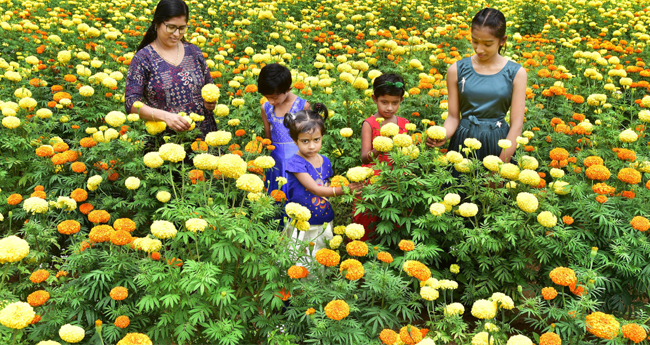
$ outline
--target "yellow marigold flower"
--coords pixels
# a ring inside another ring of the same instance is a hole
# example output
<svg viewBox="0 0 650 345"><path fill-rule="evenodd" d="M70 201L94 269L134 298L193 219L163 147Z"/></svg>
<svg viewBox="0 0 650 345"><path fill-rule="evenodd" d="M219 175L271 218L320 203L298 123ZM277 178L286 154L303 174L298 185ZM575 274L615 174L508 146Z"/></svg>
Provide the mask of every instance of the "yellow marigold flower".
<svg viewBox="0 0 650 345"><path fill-rule="evenodd" d="M209 83L209 84L204 85L201 91L201 94L203 98L206 102L217 102L220 96L220 91L218 87L214 84L213 83Z"/></svg>
<svg viewBox="0 0 650 345"><path fill-rule="evenodd" d="M405 129L409 131L415 131L417 128L416 124L412 123L408 123L405 125Z"/></svg>
<svg viewBox="0 0 650 345"><path fill-rule="evenodd" d="M416 159L419 157L420 151L418 147L414 145L410 145L410 146L402 148L402 154L411 158L411 160ZM399 133L396 137L401 135ZM410 136L409 139L411 139Z"/></svg>
<svg viewBox="0 0 650 345"><path fill-rule="evenodd" d="M446 210L446 208L444 204L440 203L433 203L430 207L430 213L435 216L440 216L444 214Z"/></svg>
<svg viewBox="0 0 650 345"><path fill-rule="evenodd" d="M49 340L44 340L46 341L41 341L35 345L61 345L60 343L55 341Z"/></svg>
<svg viewBox="0 0 650 345"><path fill-rule="evenodd" d="M524 155L519 162L519 166L523 169L531 170L535 170L538 168L539 164L536 158L530 156Z"/></svg>
<svg viewBox="0 0 650 345"><path fill-rule="evenodd" d="M639 119L643 122L650 122L650 110L641 110L638 115Z"/></svg>
<svg viewBox="0 0 650 345"><path fill-rule="evenodd" d="M508 139L502 139L498 141L498 146L503 149L506 149L512 146L512 142Z"/></svg>
<svg viewBox="0 0 650 345"><path fill-rule="evenodd" d="M365 235L365 229L362 225L354 223L351 223L346 227L345 232L346 236L351 239L353 240L357 240L361 238Z"/></svg>
<svg viewBox="0 0 650 345"><path fill-rule="evenodd" d="M616 337L619 333L620 325L618 321L611 315L600 312L595 312L590 314L586 317L585 324L588 332L602 339L612 339Z"/></svg>
<svg viewBox="0 0 650 345"><path fill-rule="evenodd" d="M381 136L387 137L391 137L398 134L399 132L399 127L397 124L393 123L387 123L381 127L380 132Z"/></svg>
<svg viewBox="0 0 650 345"><path fill-rule="evenodd" d="M2 119L2 125L7 128L10 129L14 129L21 125L19 124L21 123L20 119L14 116L9 116Z"/></svg>
<svg viewBox="0 0 650 345"><path fill-rule="evenodd" d="M228 106L223 104L218 104L220 105L217 105L214 111L215 116L220 117L224 117L229 115L229 108ZM232 126L235 126L239 124L239 120L237 119L233 119L228 122L229 126L230 124L231 126L230 121L236 121L237 124L233 124Z"/></svg>
<svg viewBox="0 0 650 345"><path fill-rule="evenodd" d="M195 233L198 231L204 231L205 229L208 225L207 221L204 220L199 218L194 218L187 220L185 223L186 228L190 231Z"/></svg>
<svg viewBox="0 0 650 345"><path fill-rule="evenodd" d="M444 202L452 206L458 205L460 203L461 199L460 195L459 195L455 193L447 193L444 198Z"/></svg>
<svg viewBox="0 0 650 345"><path fill-rule="evenodd" d="M447 290L454 290L458 288L458 284L456 281L444 279L439 281L438 281L437 285L438 289Z"/></svg>
<svg viewBox="0 0 650 345"><path fill-rule="evenodd" d="M220 157L218 164L218 169L224 177L228 178L232 178L236 179L245 174L247 169L247 165L245 161L239 156L234 154L227 154Z"/></svg>
<svg viewBox="0 0 650 345"><path fill-rule="evenodd" d="M13 329L22 329L28 326L34 318L36 314L33 309L28 303L22 302L16 302L6 305L0 312L0 323L6 327Z"/></svg>
<svg viewBox="0 0 650 345"><path fill-rule="evenodd" d="M488 345L488 339L490 339L489 345L493 345L495 340L494 336L490 337L488 332L478 332L472 339L471 345Z"/></svg>
<svg viewBox="0 0 650 345"><path fill-rule="evenodd" d="M83 86L78 90L80 95L84 97L90 97L94 95L94 88L93 90L92 86L86 85L84 86Z"/></svg>
<svg viewBox="0 0 650 345"><path fill-rule="evenodd" d="M170 193L166 191L159 191L156 195L156 199L161 202L165 203L169 201L171 198L171 193Z"/></svg>
<svg viewBox="0 0 650 345"><path fill-rule="evenodd" d="M139 245L139 248L136 244L136 248L137 248L142 250L148 253L159 252L162 247L162 243L161 241L156 239L152 239L147 236L147 237L143 238Z"/></svg>
<svg viewBox="0 0 650 345"><path fill-rule="evenodd" d="M484 329L487 331L492 333L497 332L500 330L499 327L492 323L488 322L486 324L485 322Z"/></svg>
<svg viewBox="0 0 650 345"><path fill-rule="evenodd" d="M368 178L368 173L365 167L354 167L349 169L346 175L349 181L354 182L359 182L363 181Z"/></svg>
<svg viewBox="0 0 650 345"><path fill-rule="evenodd" d="M333 300L326 305L324 309L326 316L331 319L337 321L341 320L349 315L349 305L345 301L341 300Z"/></svg>
<svg viewBox="0 0 650 345"><path fill-rule="evenodd" d="M240 189L249 192L255 193L259 193L263 191L264 187L264 183L258 175L252 174L244 174L236 180L236 186Z"/></svg>
<svg viewBox="0 0 650 345"><path fill-rule="evenodd" d="M637 133L630 129L627 129L619 134L619 140L626 143L630 143L635 142L638 138L638 137Z"/></svg>
<svg viewBox="0 0 650 345"><path fill-rule="evenodd" d="M128 333L125 337L118 342L117 345L153 345L152 341L150 339L146 334L138 333Z"/></svg>
<svg viewBox="0 0 650 345"><path fill-rule="evenodd" d="M338 249L342 243L343 239L341 235L336 235L329 241L329 245L331 249Z"/></svg>
<svg viewBox="0 0 650 345"><path fill-rule="evenodd" d="M461 162L457 163L454 164L454 168L458 171L462 173L466 173L470 171L471 165L471 163L469 159L465 158L463 158Z"/></svg>
<svg viewBox="0 0 650 345"><path fill-rule="evenodd" d="M37 110L36 114L39 118L44 119L50 118L52 115L52 111L48 109L44 108Z"/></svg>
<svg viewBox="0 0 650 345"><path fill-rule="evenodd" d="M156 135L163 132L166 128L167 126L165 122L163 121L146 121L145 124L145 128L148 133L152 135Z"/></svg>
<svg viewBox="0 0 650 345"><path fill-rule="evenodd" d="M300 221L308 221L311 217L311 213L309 209L297 203L292 202L285 205L285 210L288 216L293 219Z"/></svg>
<svg viewBox="0 0 650 345"><path fill-rule="evenodd" d="M460 315L464 314L465 309L463 305L459 303L451 303L445 307L444 314L446 316Z"/></svg>
<svg viewBox="0 0 650 345"><path fill-rule="evenodd" d="M498 303L499 307L500 307L507 310L512 310L514 307L514 302L511 297L499 292L495 292L491 297L491 300Z"/></svg>
<svg viewBox="0 0 650 345"><path fill-rule="evenodd" d="M77 343L84 339L85 335L85 332L83 328L69 324L66 324L61 327L59 331L59 335L61 339L69 343Z"/></svg>
<svg viewBox="0 0 650 345"><path fill-rule="evenodd" d="M355 89L364 90L368 89L369 84L367 80L365 78L357 77L354 81L353 86Z"/></svg>
<svg viewBox="0 0 650 345"><path fill-rule="evenodd" d="M36 100L30 97L27 97L20 99L19 103L18 103L20 108L29 110L35 108L37 104Z"/></svg>
<svg viewBox="0 0 650 345"><path fill-rule="evenodd" d="M450 267L450 272L454 274L458 274L460 272L460 268L459 265L455 264L452 264Z"/></svg>
<svg viewBox="0 0 650 345"><path fill-rule="evenodd" d="M340 135L345 138L351 137L353 134L353 130L350 128L342 128L340 131Z"/></svg>
<svg viewBox="0 0 650 345"><path fill-rule="evenodd" d="M500 166L504 163L503 162L499 157L492 155L487 155L483 160L483 165L489 170L495 172L499 171Z"/></svg>
<svg viewBox="0 0 650 345"><path fill-rule="evenodd" d="M495 317L497 312L497 302L490 301L483 299L479 300L475 301L472 307L471 314L475 317L481 319L491 319Z"/></svg>
<svg viewBox="0 0 650 345"><path fill-rule="evenodd" d="M513 335L508 341L506 345L534 345L532 341L527 337L523 335Z"/></svg>
<svg viewBox="0 0 650 345"><path fill-rule="evenodd" d="M577 279L573 270L569 268L561 267L557 267L549 273L549 276L554 283L558 285L565 286L570 286L576 283Z"/></svg>
<svg viewBox="0 0 650 345"><path fill-rule="evenodd" d="M391 138L384 136L378 136L373 139L373 148L378 151L381 152L388 152L392 150L393 146L393 142Z"/></svg>
<svg viewBox="0 0 650 345"><path fill-rule="evenodd" d="M444 127L440 126L430 126L427 130L426 132L428 137L434 140L445 140L447 139L446 134L446 130Z"/></svg>
<svg viewBox="0 0 650 345"><path fill-rule="evenodd" d="M119 111L110 111L105 117L105 119L106 123L113 127L120 127L126 120L126 115L123 113Z"/></svg>
<svg viewBox="0 0 650 345"><path fill-rule="evenodd" d="M349 280L357 280L363 277L365 271L363 265L358 261L354 259L349 259L342 262L340 266L340 274L346 273L345 278Z"/></svg>
<svg viewBox="0 0 650 345"><path fill-rule="evenodd" d="M173 238L177 235L177 230L174 224L168 221L162 220L157 220L152 223L150 228L153 235L160 239L166 239Z"/></svg>
<svg viewBox="0 0 650 345"><path fill-rule="evenodd" d="M537 217L538 222L543 226L549 228L550 228L554 227L557 223L557 217L550 212L548 211L542 211Z"/></svg>
<svg viewBox="0 0 650 345"><path fill-rule="evenodd" d="M367 255L368 253L368 247L366 243L361 241L355 240L351 242L349 242L346 246L346 250L349 255L352 256L362 257Z"/></svg>
<svg viewBox="0 0 650 345"><path fill-rule="evenodd" d="M500 176L504 178L506 178L510 180L515 181L519 179L520 169L515 165L511 163L506 163L501 166Z"/></svg>
<svg viewBox="0 0 650 345"><path fill-rule="evenodd" d="M559 195L565 195L569 193L571 189L571 187L568 182L558 181L556 181L549 184L550 189L551 187L555 193Z"/></svg>
<svg viewBox="0 0 650 345"><path fill-rule="evenodd" d="M540 184L541 179L537 172L533 170L523 170L519 175L519 176L518 180L523 183L530 186L536 186Z"/></svg>
<svg viewBox="0 0 650 345"><path fill-rule="evenodd" d="M259 168L264 169L269 169L275 166L275 161L272 157L268 156L259 156L261 157L257 157L254 161L254 165Z"/></svg>
<svg viewBox="0 0 650 345"><path fill-rule="evenodd" d="M563 177L564 177L565 174L563 170L562 169L552 168L550 171L550 175L554 178L559 179Z"/></svg>
<svg viewBox="0 0 650 345"><path fill-rule="evenodd" d="M456 151L455 151L451 150L453 151L449 151L446 153L446 157L449 162L453 164L461 163L463 160L464 159L462 155Z"/></svg>
<svg viewBox="0 0 650 345"><path fill-rule="evenodd" d="M328 267L332 267L338 265L340 259L340 255L336 252L326 248L322 248L316 252L315 257L316 261L321 264Z"/></svg>
<svg viewBox="0 0 650 345"><path fill-rule="evenodd" d="M431 288L433 287L427 286L425 286L421 288L420 294L422 298L428 301L432 301L437 299L439 297L439 293L438 290Z"/></svg>
<svg viewBox="0 0 650 345"><path fill-rule="evenodd" d="M522 192L517 195L516 200L518 205L520 209L527 213L531 213L535 212L538 208L539 204L538 199L532 193Z"/></svg>
<svg viewBox="0 0 650 345"><path fill-rule="evenodd" d="M204 153L196 155L193 159L193 163L197 169L206 170L214 170L218 168L219 158L211 154Z"/></svg>
<svg viewBox="0 0 650 345"><path fill-rule="evenodd" d="M333 230L334 234L341 235L345 234L345 232L347 228L346 226L335 226Z"/></svg>
<svg viewBox="0 0 650 345"><path fill-rule="evenodd" d="M464 203L460 205L458 209L461 216L466 217L472 217L476 215L478 211L478 207L476 204L472 203Z"/></svg>
<svg viewBox="0 0 650 345"><path fill-rule="evenodd" d="M393 144L398 147L402 147L402 148L411 146L413 143L412 138L407 134L396 134L393 138Z"/></svg>
<svg viewBox="0 0 650 345"><path fill-rule="evenodd" d="M161 146L158 151L160 156L163 160L173 162L180 162L185 158L186 154L184 148L180 145L172 143L166 143Z"/></svg>
<svg viewBox="0 0 650 345"><path fill-rule="evenodd" d="M433 287L431 288L438 289L439 287L439 281L435 278L431 278L431 277L424 281L421 281L420 284L421 287L428 286Z"/></svg>
<svg viewBox="0 0 650 345"><path fill-rule="evenodd" d="M11 235L0 240L0 264L16 262L21 260L29 254L29 244L24 240L14 235Z"/></svg>
<svg viewBox="0 0 650 345"><path fill-rule="evenodd" d="M44 213L48 211L49 209L49 205L47 201L42 199L38 197L31 197L27 199L26 199L23 204L23 209L27 212L29 212L33 214L40 213Z"/></svg>
<svg viewBox="0 0 650 345"><path fill-rule="evenodd" d="M128 177L125 181L125 186L130 190L135 190L139 188L140 184L140 179L139 179L135 177Z"/></svg>
<svg viewBox="0 0 650 345"><path fill-rule="evenodd" d="M468 138L464 140L464 146L465 146L473 150L478 150L482 147L482 143L478 140L474 138Z"/></svg>

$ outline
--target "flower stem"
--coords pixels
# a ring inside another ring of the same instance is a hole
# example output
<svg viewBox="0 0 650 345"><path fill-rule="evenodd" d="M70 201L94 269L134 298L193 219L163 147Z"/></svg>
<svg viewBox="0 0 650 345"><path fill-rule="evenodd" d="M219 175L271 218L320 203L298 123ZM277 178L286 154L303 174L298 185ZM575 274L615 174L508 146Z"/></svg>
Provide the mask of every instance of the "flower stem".
<svg viewBox="0 0 650 345"><path fill-rule="evenodd" d="M0 282L0 290L1 292L3 285L4 287L4 282L9 269L9 264L7 263L4 271L2 276L2 280Z"/></svg>

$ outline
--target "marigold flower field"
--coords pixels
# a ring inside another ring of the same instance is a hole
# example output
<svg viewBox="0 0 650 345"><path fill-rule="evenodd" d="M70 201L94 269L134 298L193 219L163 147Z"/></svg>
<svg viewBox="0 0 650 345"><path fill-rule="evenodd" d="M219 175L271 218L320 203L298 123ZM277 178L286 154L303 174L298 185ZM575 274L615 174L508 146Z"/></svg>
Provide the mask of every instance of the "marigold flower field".
<svg viewBox="0 0 650 345"><path fill-rule="evenodd" d="M201 49L216 85L202 89L204 100L218 102L214 113L220 129L199 139L200 114L182 114L194 129L165 136L166 124L124 112L125 79L134 53L152 19L155 1L26 1L0 0L0 137L0 344L473 344L610 344L647 343L650 283L650 153L646 127L650 121L650 2L637 0L443 1L187 1L191 13L185 38ZM359 196L346 193L330 200L336 212L333 240L315 254L309 242L292 242L280 218L284 211L295 220L292 232L310 228L310 210L287 201L282 190L266 191L265 171L273 167L273 143L264 136L256 78L263 65L279 61L292 70L293 91L312 103L323 102L330 110L321 154L332 160L335 186L365 181ZM445 139L441 127L447 116L446 70L454 62L472 54L470 24L474 14L487 5L501 10L508 19L506 56L528 71L524 131L516 142L500 141L501 148L518 145L514 161L506 164L497 157L471 158L482 144L474 138L465 142L467 159L455 148L429 149L423 139ZM373 148L391 155L394 165L378 164L379 175L361 166L361 124L377 110L371 99L373 78L387 72L402 74L407 92L397 115L409 119L408 135L385 125ZM376 237L362 242L363 228L350 219L353 209L377 217Z"/></svg>

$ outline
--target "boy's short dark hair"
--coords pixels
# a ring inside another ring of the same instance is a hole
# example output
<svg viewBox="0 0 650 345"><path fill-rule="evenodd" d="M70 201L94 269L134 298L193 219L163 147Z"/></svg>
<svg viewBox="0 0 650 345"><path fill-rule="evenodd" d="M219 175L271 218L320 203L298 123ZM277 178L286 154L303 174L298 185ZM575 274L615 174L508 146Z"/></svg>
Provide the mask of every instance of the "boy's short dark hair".
<svg viewBox="0 0 650 345"><path fill-rule="evenodd" d="M378 97L386 95L402 97L405 93L405 87L403 78L397 74L391 73L387 73L389 74L384 74L374 79L373 88L374 96Z"/></svg>
<svg viewBox="0 0 650 345"><path fill-rule="evenodd" d="M270 64L262 68L258 77L258 92L263 95L268 95L281 94L286 92L290 89L292 82L292 78L291 73L287 67L286 67L276 63Z"/></svg>

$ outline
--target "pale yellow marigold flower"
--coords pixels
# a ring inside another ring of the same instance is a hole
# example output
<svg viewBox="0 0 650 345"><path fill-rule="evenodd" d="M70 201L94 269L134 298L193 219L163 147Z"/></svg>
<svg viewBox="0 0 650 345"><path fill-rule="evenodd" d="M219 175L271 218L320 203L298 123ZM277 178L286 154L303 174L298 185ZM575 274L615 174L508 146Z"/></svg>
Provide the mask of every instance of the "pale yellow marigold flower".
<svg viewBox="0 0 650 345"><path fill-rule="evenodd" d="M390 137L391 137L398 134L399 132L399 128L397 124L391 123L387 123L381 127L380 132L381 136Z"/></svg>
<svg viewBox="0 0 650 345"><path fill-rule="evenodd" d="M341 235L345 234L346 228L348 227L344 226L340 225L341 226L335 226L333 230L334 234Z"/></svg>
<svg viewBox="0 0 650 345"><path fill-rule="evenodd" d="M549 184L549 188L552 188L554 192L555 193L559 195L566 195L570 192L571 188L570 184L568 182L560 181L555 181Z"/></svg>
<svg viewBox="0 0 650 345"><path fill-rule="evenodd" d="M342 128L340 131L340 135L343 137L347 138L352 136L353 134L353 130L350 128Z"/></svg>
<svg viewBox="0 0 650 345"><path fill-rule="evenodd" d="M490 171L496 172L499 171L500 166L504 163L503 162L499 157L492 155L487 155L483 160L483 165Z"/></svg>
<svg viewBox="0 0 650 345"><path fill-rule="evenodd" d="M471 313L474 317L485 320L487 319L491 319L495 317L497 312L497 303L483 299L475 301L472 307Z"/></svg>
<svg viewBox="0 0 650 345"><path fill-rule="evenodd" d="M171 198L171 194L169 192L165 191L159 191L158 193L157 191L156 198L157 200L164 203L168 202Z"/></svg>
<svg viewBox="0 0 650 345"><path fill-rule="evenodd" d="M411 146L413 142L411 137L407 134L396 134L393 138L393 143L395 146L404 148L405 147Z"/></svg>
<svg viewBox="0 0 650 345"><path fill-rule="evenodd" d="M427 133L426 131L428 137L434 140L445 140L447 139L446 134L446 130L444 127L440 126L431 126L427 129Z"/></svg>
<svg viewBox="0 0 650 345"><path fill-rule="evenodd" d="M18 237L14 235L10 235L0 240L0 264L11 263L19 261L26 257L29 253L30 247L27 241Z"/></svg>
<svg viewBox="0 0 650 345"><path fill-rule="evenodd" d="M436 300L439 296L439 291L429 286L425 286L421 288L420 294L422 298L428 301L432 301Z"/></svg>
<svg viewBox="0 0 650 345"><path fill-rule="evenodd" d="M522 156L519 162L519 166L523 169L535 170L538 168L539 164L536 158L529 156L526 155Z"/></svg>
<svg viewBox="0 0 650 345"><path fill-rule="evenodd" d="M186 228L190 231L195 233L198 231L204 231L205 229L208 225L207 221L204 220L199 218L194 218L187 220L185 223Z"/></svg>
<svg viewBox="0 0 650 345"><path fill-rule="evenodd" d="M61 327L59 331L59 335L61 339L69 343L77 343L84 339L85 335L85 331L82 327L76 326L70 324L66 324Z"/></svg>
<svg viewBox="0 0 650 345"><path fill-rule="evenodd" d="M619 139L623 142L628 143L635 142L638 138L638 137L637 133L630 129L627 129L619 134Z"/></svg>
<svg viewBox="0 0 650 345"><path fill-rule="evenodd" d="M543 211L537 216L537 220L541 225L545 227L550 228L554 227L557 223L557 217L550 212L548 211Z"/></svg>
<svg viewBox="0 0 650 345"><path fill-rule="evenodd" d="M162 220L157 220L152 223L150 228L153 235L160 239L166 239L173 238L177 235L177 230L174 224L168 221Z"/></svg>
<svg viewBox="0 0 650 345"><path fill-rule="evenodd" d="M516 200L518 205L524 212L531 213L536 211L539 205L538 199L532 194L526 192L522 192L517 195Z"/></svg>
<svg viewBox="0 0 650 345"><path fill-rule="evenodd" d="M49 205L47 201L42 199L38 197L31 197L23 201L23 208L26 212L34 214L38 213L41 214L47 212L49 209Z"/></svg>
<svg viewBox="0 0 650 345"><path fill-rule="evenodd" d="M440 216L444 214L446 210L446 208L444 204L440 203L433 203L430 207L430 213L435 216Z"/></svg>
<svg viewBox="0 0 650 345"><path fill-rule="evenodd" d="M146 154L143 158L144 163L147 167L152 168L157 168L161 166L164 162L165 161L161 158L159 153L155 151Z"/></svg>
<svg viewBox="0 0 650 345"><path fill-rule="evenodd" d="M214 84L213 83L209 83L209 84L204 85L201 91L201 94L203 98L206 102L215 102L219 99L220 95L220 91L218 87Z"/></svg>
<svg viewBox="0 0 650 345"><path fill-rule="evenodd" d="M223 131L217 131L215 132L211 132L206 135L205 140L206 143L211 146L220 146L227 145L230 141L232 138L232 134L231 132Z"/></svg>
<svg viewBox="0 0 650 345"><path fill-rule="evenodd" d="M465 309L463 305L459 303L451 303L445 307L444 314L446 316L461 315L464 313Z"/></svg>
<svg viewBox="0 0 650 345"><path fill-rule="evenodd" d="M447 151L446 156L448 161L453 164L461 163L462 162L464 158L459 152L451 150L453 151Z"/></svg>
<svg viewBox="0 0 650 345"><path fill-rule="evenodd" d="M290 218L298 220L307 221L311 218L311 214L310 210L303 206L297 203L291 202L285 206L285 210L287 214Z"/></svg>
<svg viewBox="0 0 650 345"><path fill-rule="evenodd" d="M478 211L478 207L476 204L472 203L464 203L460 205L458 210L459 210L460 215L464 217L472 217L476 215Z"/></svg>
<svg viewBox="0 0 650 345"><path fill-rule="evenodd" d="M218 157L211 154L203 153L196 155L193 159L193 163L196 168L202 170L213 170L217 169L218 165L219 159Z"/></svg>
<svg viewBox="0 0 650 345"><path fill-rule="evenodd" d="M351 239L356 240L360 239L361 238L365 235L365 229L362 225L354 223L351 223L346 227L345 232L346 236Z"/></svg>
<svg viewBox="0 0 650 345"><path fill-rule="evenodd" d="M501 166L500 175L501 177L509 179L514 181L519 179L520 169L515 165L511 163L506 163Z"/></svg>
<svg viewBox="0 0 650 345"><path fill-rule="evenodd" d="M172 143L166 143L161 146L158 151L162 159L166 161L174 162L180 162L186 157L186 153L183 147L180 145Z"/></svg>
<svg viewBox="0 0 650 345"><path fill-rule="evenodd" d="M550 175L554 178L558 179L562 178L565 174L563 170L562 169L552 168L550 171Z"/></svg>
<svg viewBox="0 0 650 345"><path fill-rule="evenodd" d="M254 165L259 168L264 169L269 169L275 166L275 161L272 157L268 156L259 156L261 157L257 157L254 161Z"/></svg>
<svg viewBox="0 0 650 345"><path fill-rule="evenodd" d="M255 193L259 193L263 191L264 187L264 183L258 175L252 174L242 174L236 181L236 186L240 189L248 192Z"/></svg>
<svg viewBox="0 0 650 345"><path fill-rule="evenodd" d="M523 170L519 175L518 181L530 186L534 187L540 184L541 179L538 173L533 170Z"/></svg>
<svg viewBox="0 0 650 345"><path fill-rule="evenodd" d="M245 161L239 156L234 154L227 154L220 157L218 164L218 169L224 177L228 178L232 178L236 179L246 173L247 165Z"/></svg>
<svg viewBox="0 0 650 345"><path fill-rule="evenodd" d="M330 248L334 250L339 248L342 243L343 239L342 236L338 235L335 235L329 242L329 244Z"/></svg>
<svg viewBox="0 0 650 345"><path fill-rule="evenodd" d="M132 177L128 177L125 181L125 186L130 190L135 190L139 188L141 182L140 179L130 176Z"/></svg>
<svg viewBox="0 0 650 345"><path fill-rule="evenodd" d="M126 120L126 115L123 113L119 111L110 111L105 117L105 119L106 123L113 127L120 127Z"/></svg>

